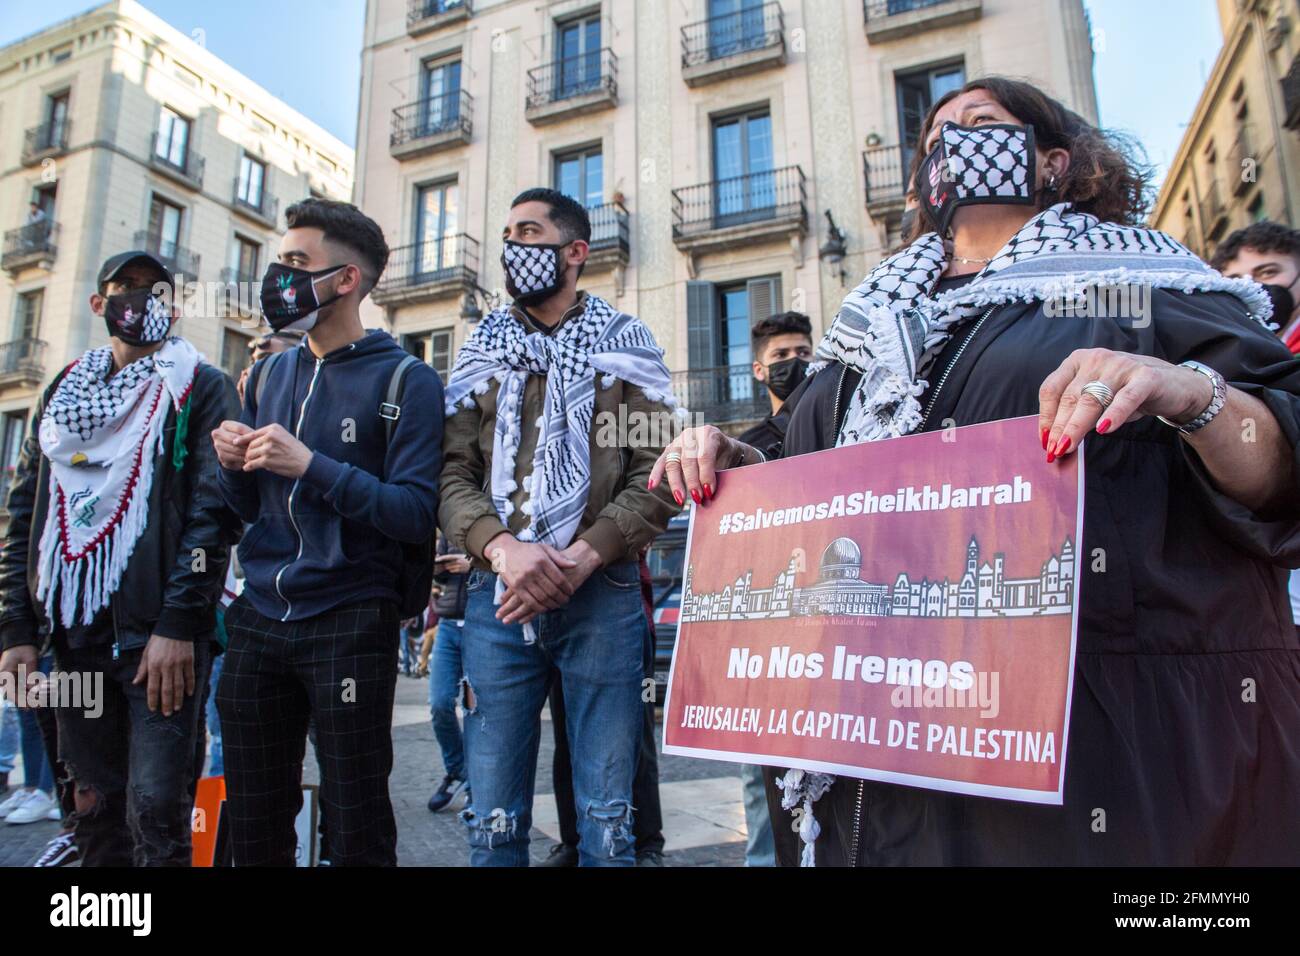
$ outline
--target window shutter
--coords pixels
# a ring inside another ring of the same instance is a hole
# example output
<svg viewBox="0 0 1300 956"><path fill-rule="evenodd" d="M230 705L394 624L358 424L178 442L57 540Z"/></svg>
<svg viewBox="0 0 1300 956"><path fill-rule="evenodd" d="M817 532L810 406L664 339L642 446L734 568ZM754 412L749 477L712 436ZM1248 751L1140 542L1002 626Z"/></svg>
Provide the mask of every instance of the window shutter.
<svg viewBox="0 0 1300 956"><path fill-rule="evenodd" d="M691 369L711 368L721 364L719 353L719 326L717 293L713 283L704 281L687 281L688 363Z"/></svg>
<svg viewBox="0 0 1300 956"><path fill-rule="evenodd" d="M782 311L781 276L773 276L748 280L746 284L747 288L750 322L751 326L777 313Z"/></svg>

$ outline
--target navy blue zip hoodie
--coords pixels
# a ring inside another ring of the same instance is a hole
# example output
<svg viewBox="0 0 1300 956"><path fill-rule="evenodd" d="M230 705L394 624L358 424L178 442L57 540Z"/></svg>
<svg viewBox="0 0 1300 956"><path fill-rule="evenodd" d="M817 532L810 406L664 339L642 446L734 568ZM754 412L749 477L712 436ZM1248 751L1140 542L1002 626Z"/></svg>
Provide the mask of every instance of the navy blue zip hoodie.
<svg viewBox="0 0 1300 956"><path fill-rule="evenodd" d="M385 331L373 329L358 341L317 359L304 343L272 361L259 409L253 383L267 370L269 358L261 360L250 377L240 420L254 429L277 422L314 452L308 470L297 482L262 469L251 472L220 470L220 488L227 503L248 526L237 553L246 577L245 591L256 610L268 618L289 621L313 617L333 608L379 597L399 601L398 584L402 561L400 542L418 542L432 538L436 525L443 425L443 388L438 374L426 364L415 365L406 372L400 414L387 448L381 409L395 365L407 354Z"/></svg>

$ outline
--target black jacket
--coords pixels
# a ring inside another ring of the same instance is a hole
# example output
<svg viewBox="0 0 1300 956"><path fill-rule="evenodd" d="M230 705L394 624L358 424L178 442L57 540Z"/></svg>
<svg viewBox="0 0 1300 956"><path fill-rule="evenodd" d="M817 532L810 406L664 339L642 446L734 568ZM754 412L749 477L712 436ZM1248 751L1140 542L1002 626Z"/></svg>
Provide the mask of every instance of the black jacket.
<svg viewBox="0 0 1300 956"><path fill-rule="evenodd" d="M230 547L238 534L238 520L223 504L216 483L218 465L210 434L222 420L237 418L239 409L235 388L223 371L206 364L199 364L192 389L186 446L189 452L179 472L173 467L171 454L177 418L174 408L169 407L164 428L163 452L156 457L148 509L149 521L135 546L110 606L116 643L122 651L145 645L152 634L178 639L196 640L213 636L215 609L222 590ZM55 384L49 386L35 412L9 492L10 525L0 561L0 647L44 643L50 636L50 623L35 596L39 541L48 515L49 463L41 451L38 438L41 415Z"/></svg>
<svg viewBox="0 0 1300 956"><path fill-rule="evenodd" d="M817 865L1117 865L1293 864L1300 859L1300 650L1281 569L1300 565L1300 487L1285 514L1256 514L1216 491L1191 446L1155 418L1143 418L1108 435L1087 437L1082 571L1075 679L1062 806L1042 806L840 777L813 809L822 832L814 847ZM1300 448L1300 362L1253 321L1233 296L1156 291L1152 323L1143 329L1112 319L1047 318L1038 304L1008 304L992 314L957 360L937 397L925 430L1037 414L1039 385L1074 349L1097 347L1156 356L1174 363L1197 358L1270 407L1292 449ZM797 389L782 457L833 447L857 374L831 364ZM768 771L768 790L779 863L796 865L800 846ZM927 380L936 382L971 326L959 327Z"/></svg>

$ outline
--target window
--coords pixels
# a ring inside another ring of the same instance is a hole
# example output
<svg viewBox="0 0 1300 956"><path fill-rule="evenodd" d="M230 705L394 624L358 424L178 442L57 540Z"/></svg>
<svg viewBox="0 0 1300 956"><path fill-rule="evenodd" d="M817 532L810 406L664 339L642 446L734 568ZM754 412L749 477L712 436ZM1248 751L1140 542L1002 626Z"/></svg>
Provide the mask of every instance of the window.
<svg viewBox="0 0 1300 956"><path fill-rule="evenodd" d="M556 51L556 72L555 99L562 99L596 89L600 84L600 69L601 28L599 14L591 15L557 24Z"/></svg>
<svg viewBox="0 0 1300 956"><path fill-rule="evenodd" d="M41 148L59 147L65 144L68 121L70 97L69 90L47 96L45 139L40 145Z"/></svg>
<svg viewBox="0 0 1300 956"><path fill-rule="evenodd" d="M934 102L947 93L961 88L965 81L963 63L958 63L914 72L897 74L895 78L899 123L902 168L905 172L910 166L914 152L918 147L921 128L925 118Z"/></svg>
<svg viewBox="0 0 1300 956"><path fill-rule="evenodd" d="M461 78L461 61L455 60L427 63L422 66L420 98L419 135L428 136L454 128L459 121Z"/></svg>
<svg viewBox="0 0 1300 956"><path fill-rule="evenodd" d="M156 138L155 151L156 157L179 169L185 169L186 165L190 132L190 121L165 106L161 108L159 128Z"/></svg>
<svg viewBox="0 0 1300 956"><path fill-rule="evenodd" d="M453 267L457 261L456 235L458 231L458 185L455 181L418 187L414 238L418 252L413 258L417 273L421 275L434 274Z"/></svg>
<svg viewBox="0 0 1300 956"><path fill-rule="evenodd" d="M722 227L770 216L776 204L773 159L772 135L770 114L764 110L714 120L712 140L715 187L714 200L715 227Z"/></svg>
<svg viewBox="0 0 1300 956"><path fill-rule="evenodd" d="M221 367L233 381L237 381L245 367L249 364L250 353L248 348L253 338L238 331L229 328L223 330L222 344Z"/></svg>
<svg viewBox="0 0 1300 956"><path fill-rule="evenodd" d="M452 332L448 330L403 335L402 345L409 353L419 358L436 370L445 383L450 372L452 355Z"/></svg>
<svg viewBox="0 0 1300 956"><path fill-rule="evenodd" d="M1263 195L1260 193L1255 196L1248 208L1249 217L1252 223L1263 221L1268 219L1268 215Z"/></svg>
<svg viewBox="0 0 1300 956"><path fill-rule="evenodd" d="M601 204L603 200L603 167L601 146L594 146L557 154L554 161L554 188L590 208Z"/></svg>
<svg viewBox="0 0 1300 956"><path fill-rule="evenodd" d="M43 302L43 290L36 290L18 295L13 339L18 340L33 340L39 338L40 324Z"/></svg>
<svg viewBox="0 0 1300 956"><path fill-rule="evenodd" d="M737 367L748 375L752 359L750 330L753 324L782 310L781 276L764 276L722 285L699 281L688 282L688 338L690 368Z"/></svg>
<svg viewBox="0 0 1300 956"><path fill-rule="evenodd" d="M175 257L179 245L183 213L181 208L155 195L151 202L148 232L150 250L163 258Z"/></svg>
<svg viewBox="0 0 1300 956"><path fill-rule="evenodd" d="M3 419L0 423L0 507L4 506L7 500L9 486L21 455L27 415L27 411L8 411L3 414Z"/></svg>
<svg viewBox="0 0 1300 956"><path fill-rule="evenodd" d="M708 0L708 59L716 59L741 53L764 46L765 38L763 6L764 0Z"/></svg>
<svg viewBox="0 0 1300 956"><path fill-rule="evenodd" d="M37 206L45 221L53 220L57 187L55 183L38 186L33 190L31 199Z"/></svg>
<svg viewBox="0 0 1300 956"><path fill-rule="evenodd" d="M237 190L237 199L242 203L255 209L262 209L263 190L266 168L264 163L245 154L241 158L240 169Z"/></svg>
<svg viewBox="0 0 1300 956"><path fill-rule="evenodd" d="M232 267L239 281L257 281L260 277L259 269L260 249L260 244L255 241L240 235L236 235L232 258Z"/></svg>

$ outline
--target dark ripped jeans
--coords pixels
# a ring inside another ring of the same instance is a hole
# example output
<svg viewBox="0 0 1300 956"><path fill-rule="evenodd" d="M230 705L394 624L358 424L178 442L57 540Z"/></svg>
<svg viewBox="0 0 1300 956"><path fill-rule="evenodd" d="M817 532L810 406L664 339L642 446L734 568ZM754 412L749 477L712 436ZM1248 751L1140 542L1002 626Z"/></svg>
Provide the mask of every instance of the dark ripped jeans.
<svg viewBox="0 0 1300 956"><path fill-rule="evenodd" d="M87 717L87 708L59 707L57 713L59 758L80 793L95 795L92 807L71 817L84 866L190 866L195 753L204 715L199 690L207 681L211 661L208 641L195 642L196 693L186 698L180 710L168 717L148 709L145 683L133 685L144 647L123 651L115 661L109 644L76 649L56 647L57 670L103 674L102 714Z"/></svg>

